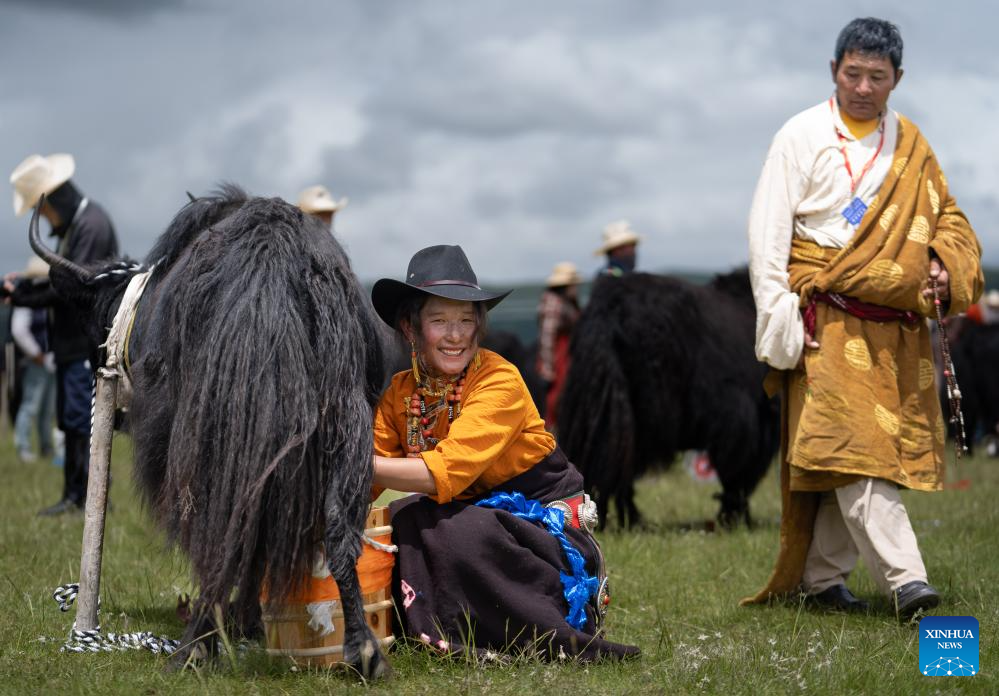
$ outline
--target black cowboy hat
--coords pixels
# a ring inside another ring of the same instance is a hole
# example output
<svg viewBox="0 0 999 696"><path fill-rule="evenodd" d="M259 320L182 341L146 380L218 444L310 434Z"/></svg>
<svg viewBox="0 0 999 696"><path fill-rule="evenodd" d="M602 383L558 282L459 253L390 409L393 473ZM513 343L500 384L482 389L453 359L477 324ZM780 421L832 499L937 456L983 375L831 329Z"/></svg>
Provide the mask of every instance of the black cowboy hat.
<svg viewBox="0 0 999 696"><path fill-rule="evenodd" d="M385 323L394 328L398 306L405 299L419 293L460 301L483 302L487 309L491 309L513 291L491 292L482 289L478 284L477 277L461 247L456 245L438 245L422 249L413 256L408 266L405 282L384 278L377 281L371 291L372 303L377 313Z"/></svg>

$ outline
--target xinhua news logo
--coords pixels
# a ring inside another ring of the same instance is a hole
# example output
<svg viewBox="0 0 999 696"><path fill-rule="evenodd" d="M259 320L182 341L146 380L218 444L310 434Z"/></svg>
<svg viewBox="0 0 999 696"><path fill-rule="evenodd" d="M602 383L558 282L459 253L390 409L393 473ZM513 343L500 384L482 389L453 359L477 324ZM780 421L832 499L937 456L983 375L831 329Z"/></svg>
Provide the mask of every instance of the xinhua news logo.
<svg viewBox="0 0 999 696"><path fill-rule="evenodd" d="M920 672L927 676L973 676L979 672L979 623L976 618L967 616L930 616L922 618L919 625L919 648Z"/></svg>

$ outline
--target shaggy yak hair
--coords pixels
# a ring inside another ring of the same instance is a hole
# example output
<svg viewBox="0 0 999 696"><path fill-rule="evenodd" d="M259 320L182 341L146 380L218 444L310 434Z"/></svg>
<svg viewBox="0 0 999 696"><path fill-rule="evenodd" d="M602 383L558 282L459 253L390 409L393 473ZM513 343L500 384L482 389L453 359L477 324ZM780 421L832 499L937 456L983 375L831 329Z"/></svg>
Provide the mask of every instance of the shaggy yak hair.
<svg viewBox="0 0 999 696"><path fill-rule="evenodd" d="M151 251L146 264L155 266L139 306L128 348L134 390L130 418L134 443L136 484L156 521L189 556L200 592L174 664L182 664L198 640L214 627L214 607L221 607L229 631L248 636L260 630L260 591L265 587L272 601L282 599L299 588L314 566L318 544L324 543L327 564L340 589L346 624L345 659L365 676L379 676L389 669L365 620L355 564L360 552L372 478L372 409L382 385L382 357L372 312L342 248L320 223L279 198L252 198L229 184L210 197L194 199L180 211ZM51 278L56 291L89 315L92 338L102 343L134 267L119 262L96 273L79 267L43 248L38 250L52 265ZM32 235L37 239L37 212Z"/></svg>
<svg viewBox="0 0 999 696"><path fill-rule="evenodd" d="M614 500L620 526L640 523L640 514L634 502L635 480L655 466L670 467L680 450L706 449L721 483L719 522L727 526L743 521L750 523L748 498L766 471L779 446L779 401L768 399L761 385L767 369L754 356L755 310L746 269L715 277L706 287L674 278L640 273L598 279L576 327L570 347L571 362L559 408L558 433L561 446L582 471L588 491L597 502L601 523L605 523L610 499Z"/></svg>

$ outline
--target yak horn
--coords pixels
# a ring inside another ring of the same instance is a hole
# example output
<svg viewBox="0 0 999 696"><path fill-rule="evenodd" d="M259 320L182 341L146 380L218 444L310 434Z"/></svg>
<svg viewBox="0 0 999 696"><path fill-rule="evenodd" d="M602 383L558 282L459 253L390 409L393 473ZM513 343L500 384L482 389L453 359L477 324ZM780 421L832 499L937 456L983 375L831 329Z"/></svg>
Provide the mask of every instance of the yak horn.
<svg viewBox="0 0 999 696"><path fill-rule="evenodd" d="M83 283L90 281L93 277L91 273L47 248L41 239L39 228L39 221L40 211L45 201L46 196L42 195L33 212L29 227L29 243L36 254L53 267L60 267L70 273Z"/></svg>
<svg viewBox="0 0 999 696"><path fill-rule="evenodd" d="M188 191L184 191L192 204L193 203L197 200L195 196Z"/></svg>

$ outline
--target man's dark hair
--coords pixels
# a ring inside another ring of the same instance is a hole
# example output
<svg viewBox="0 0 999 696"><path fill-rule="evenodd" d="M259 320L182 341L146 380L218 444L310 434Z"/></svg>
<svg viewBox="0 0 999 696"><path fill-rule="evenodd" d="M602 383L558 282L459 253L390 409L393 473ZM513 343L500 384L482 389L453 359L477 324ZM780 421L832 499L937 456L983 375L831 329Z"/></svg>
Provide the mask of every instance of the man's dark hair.
<svg viewBox="0 0 999 696"><path fill-rule="evenodd" d="M885 20L870 17L854 19L841 31L836 41L834 59L838 67L844 55L849 52L857 52L868 55L888 57L897 72L902 65L903 42L897 26Z"/></svg>

